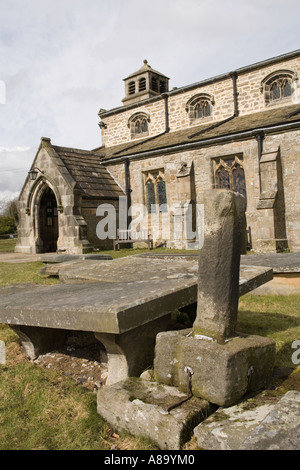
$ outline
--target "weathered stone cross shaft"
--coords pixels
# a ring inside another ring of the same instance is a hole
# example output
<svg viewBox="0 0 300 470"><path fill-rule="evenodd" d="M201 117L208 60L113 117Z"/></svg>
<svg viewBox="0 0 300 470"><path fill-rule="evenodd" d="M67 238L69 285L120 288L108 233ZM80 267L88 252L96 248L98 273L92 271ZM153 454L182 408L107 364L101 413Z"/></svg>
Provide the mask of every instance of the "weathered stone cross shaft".
<svg viewBox="0 0 300 470"><path fill-rule="evenodd" d="M203 192L204 214L204 244L199 254L198 287L197 315L193 327L193 334L207 336L221 343L234 336L238 312L240 255L242 234L245 216L246 202L244 197L238 193L226 190L213 190Z"/></svg>
<svg viewBox="0 0 300 470"><path fill-rule="evenodd" d="M159 333L156 338L154 369L154 375L157 382L177 387L181 390L186 389L186 375L184 371L188 366L193 372L191 379L192 394L220 406L228 406L238 401L245 393L265 387L272 375L275 353L275 343L272 339L236 333L236 327L238 310L240 257L241 241L245 212L245 200L243 196L228 190L212 190L203 193L204 213L204 243L199 255L197 313L192 330L171 331Z"/></svg>

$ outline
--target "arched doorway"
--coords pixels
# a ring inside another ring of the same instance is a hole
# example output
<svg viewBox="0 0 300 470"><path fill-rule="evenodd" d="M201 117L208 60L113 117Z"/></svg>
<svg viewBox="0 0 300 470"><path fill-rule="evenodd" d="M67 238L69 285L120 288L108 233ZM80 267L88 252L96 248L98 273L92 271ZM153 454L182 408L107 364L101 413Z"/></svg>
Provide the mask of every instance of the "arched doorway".
<svg viewBox="0 0 300 470"><path fill-rule="evenodd" d="M57 243L59 231L58 224L58 217L57 202L54 193L50 187L47 187L44 192L41 198L39 208L39 237L42 242L41 252L53 252L57 251Z"/></svg>

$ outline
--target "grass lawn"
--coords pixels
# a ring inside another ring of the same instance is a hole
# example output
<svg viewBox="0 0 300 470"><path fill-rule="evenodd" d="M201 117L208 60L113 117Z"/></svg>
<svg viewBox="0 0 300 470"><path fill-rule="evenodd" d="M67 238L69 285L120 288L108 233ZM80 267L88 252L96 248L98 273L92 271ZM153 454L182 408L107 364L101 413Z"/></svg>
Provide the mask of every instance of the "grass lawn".
<svg viewBox="0 0 300 470"><path fill-rule="evenodd" d="M109 425L96 412L96 394L85 389L74 382L52 370L42 368L24 358L17 335L6 325L0 325L0 340L5 342L6 356L6 365L0 365L0 450L27 450L31 449L50 450L104 450L108 449L133 450L152 450L156 447L145 439L132 437L127 434L116 435ZM292 363L292 355L294 351L291 346L294 340L300 340L300 296L257 296L249 294L241 298L237 330L245 333L262 335L274 338L277 346L276 367L289 370L283 378L274 380L270 393L283 394L289 389L300 390L300 367ZM20 264L0 263L0 285L19 283L31 283L46 284L59 282L40 274L41 262ZM139 253L142 250L120 250L120 252L112 252L113 257Z"/></svg>
<svg viewBox="0 0 300 470"><path fill-rule="evenodd" d="M15 247L17 242L17 238L13 238L15 239L0 239L0 253L3 252L14 252Z"/></svg>

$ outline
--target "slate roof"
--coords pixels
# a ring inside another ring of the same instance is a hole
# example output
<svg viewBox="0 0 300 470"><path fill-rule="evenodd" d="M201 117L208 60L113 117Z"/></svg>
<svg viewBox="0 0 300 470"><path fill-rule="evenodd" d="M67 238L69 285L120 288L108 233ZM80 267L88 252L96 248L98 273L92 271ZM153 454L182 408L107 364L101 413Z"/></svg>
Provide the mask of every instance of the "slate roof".
<svg viewBox="0 0 300 470"><path fill-rule="evenodd" d="M155 150L160 150L163 152L172 149L176 152L176 146L184 144L199 143L199 146L207 144L210 139L221 137L229 140L234 135L257 130L263 128L266 132L275 126L279 126L283 124L288 124L299 123L300 128L300 106L298 104L276 108L271 108L265 111L236 117L217 122L206 123L199 126L193 126L179 131L166 133L144 139L106 148L102 146L99 150L102 160L112 159L120 157L127 157L146 152L150 153Z"/></svg>
<svg viewBox="0 0 300 470"><path fill-rule="evenodd" d="M84 198L111 199L118 199L119 196L124 195L123 191L121 189L105 167L100 164L100 160L101 154L85 150L75 149L51 145L63 162L70 174L76 182L75 188L80 190Z"/></svg>

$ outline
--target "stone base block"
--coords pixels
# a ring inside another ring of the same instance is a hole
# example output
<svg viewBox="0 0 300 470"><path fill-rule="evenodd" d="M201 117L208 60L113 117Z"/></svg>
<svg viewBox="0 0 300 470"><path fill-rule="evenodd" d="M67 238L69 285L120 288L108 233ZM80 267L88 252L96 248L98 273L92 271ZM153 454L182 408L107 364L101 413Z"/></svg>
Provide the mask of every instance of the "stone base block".
<svg viewBox="0 0 300 470"><path fill-rule="evenodd" d="M192 369L193 373L191 382L192 392L194 396L200 397L212 403L222 406L229 406L235 404L247 393L266 388L272 377L276 350L275 343L272 339L255 336L238 336L223 344L192 336L189 330L176 331L161 333L157 336L155 352L154 369L154 379L161 383L177 387L181 390L186 390L186 373L184 369L188 367Z"/></svg>
<svg viewBox="0 0 300 470"><path fill-rule="evenodd" d="M176 388L137 378L129 378L125 380L99 390L97 398L97 411L116 430L125 430L136 436L144 436L149 438L163 450L179 450L191 438L194 428L216 410L215 406L204 400L193 397L181 405L168 412L166 408L186 398L186 393L181 392Z"/></svg>

